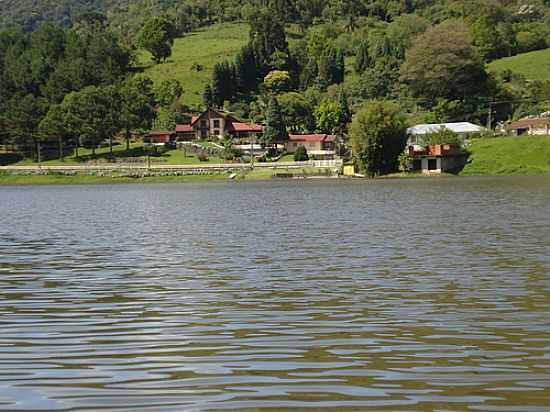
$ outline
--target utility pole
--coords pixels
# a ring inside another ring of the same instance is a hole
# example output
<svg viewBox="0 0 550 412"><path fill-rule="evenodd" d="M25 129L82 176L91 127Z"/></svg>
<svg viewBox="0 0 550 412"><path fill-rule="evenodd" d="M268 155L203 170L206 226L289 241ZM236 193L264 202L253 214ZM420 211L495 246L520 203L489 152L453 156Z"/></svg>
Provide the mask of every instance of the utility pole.
<svg viewBox="0 0 550 412"><path fill-rule="evenodd" d="M38 167L41 168L41 147L40 140L37 141L38 158Z"/></svg>
<svg viewBox="0 0 550 412"><path fill-rule="evenodd" d="M254 138L251 138L250 158L251 160L251 170L254 170Z"/></svg>
<svg viewBox="0 0 550 412"><path fill-rule="evenodd" d="M490 102L489 105L489 110L487 122L487 129L492 130L493 112L493 102Z"/></svg>

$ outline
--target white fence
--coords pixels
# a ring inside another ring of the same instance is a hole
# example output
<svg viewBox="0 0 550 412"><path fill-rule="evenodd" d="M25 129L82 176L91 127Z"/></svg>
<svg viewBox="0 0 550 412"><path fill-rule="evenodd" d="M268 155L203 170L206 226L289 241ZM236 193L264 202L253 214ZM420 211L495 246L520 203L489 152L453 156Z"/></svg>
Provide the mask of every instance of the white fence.
<svg viewBox="0 0 550 412"><path fill-rule="evenodd" d="M151 164L150 166L146 164L103 164L51 166L6 166L0 167L0 171L37 172L83 172L106 171L189 171L197 170L206 171L210 170L215 171L228 170L226 171L249 169L253 166L249 163L240 163L214 164L206 163L204 164L181 165ZM270 163L254 162L254 169L287 169L310 168L341 168L343 164L342 160L322 160L318 161L292 162L277 162Z"/></svg>

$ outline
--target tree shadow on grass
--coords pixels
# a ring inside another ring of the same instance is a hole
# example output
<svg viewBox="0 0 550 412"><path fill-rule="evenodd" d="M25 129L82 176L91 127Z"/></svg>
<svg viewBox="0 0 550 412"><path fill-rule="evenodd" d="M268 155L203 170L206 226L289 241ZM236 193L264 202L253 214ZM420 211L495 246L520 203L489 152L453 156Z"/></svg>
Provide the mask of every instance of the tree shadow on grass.
<svg viewBox="0 0 550 412"><path fill-rule="evenodd" d="M115 162L122 159L129 159L134 160L139 157L145 156L148 154L143 147L135 147L128 150L123 150L113 151L113 153L107 152L96 154L95 155L89 154L83 156L81 155L76 158L77 161L83 163L87 162L96 161Z"/></svg>
<svg viewBox="0 0 550 412"><path fill-rule="evenodd" d="M15 153L0 153L0 166L7 166L15 164L23 160L23 156L21 154Z"/></svg>

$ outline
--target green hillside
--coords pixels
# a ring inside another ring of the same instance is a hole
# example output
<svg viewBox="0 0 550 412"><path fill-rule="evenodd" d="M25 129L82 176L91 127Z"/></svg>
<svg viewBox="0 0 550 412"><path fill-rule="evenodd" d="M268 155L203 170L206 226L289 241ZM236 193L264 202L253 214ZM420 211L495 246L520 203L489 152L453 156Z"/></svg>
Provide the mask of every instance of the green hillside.
<svg viewBox="0 0 550 412"><path fill-rule="evenodd" d="M545 80L550 79L550 49L545 49L543 50L520 54L512 57L503 58L495 61L489 64L489 71L496 73L501 72L506 70L510 70L516 73L524 75L528 80Z"/></svg>
<svg viewBox="0 0 550 412"><path fill-rule="evenodd" d="M474 140L469 148L471 155L467 164L461 175L520 175L550 173L550 136L522 136L516 137L490 138Z"/></svg>
<svg viewBox="0 0 550 412"><path fill-rule="evenodd" d="M177 79L182 84L184 91L181 102L190 106L202 103L202 94L205 84L211 77L214 65L226 59L232 60L237 53L248 40L249 27L245 24L221 24L187 34L182 38L176 39L171 57L163 64L155 65L151 60L150 54L144 51L139 54L138 59L146 74L156 83L169 78ZM199 65L202 69L196 70Z"/></svg>

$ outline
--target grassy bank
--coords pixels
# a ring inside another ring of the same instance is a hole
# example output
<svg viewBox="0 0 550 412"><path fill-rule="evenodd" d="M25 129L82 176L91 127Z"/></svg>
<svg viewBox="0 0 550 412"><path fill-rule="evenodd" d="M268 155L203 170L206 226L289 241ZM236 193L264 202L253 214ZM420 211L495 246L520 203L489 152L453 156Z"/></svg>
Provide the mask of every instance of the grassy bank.
<svg viewBox="0 0 550 412"><path fill-rule="evenodd" d="M0 185L53 185L106 184L157 183L175 183L198 182L219 181L228 179L227 175L218 174L206 175L180 176L155 176L139 178L119 176L94 176L81 174L72 176L64 175L9 175L5 174L0 176Z"/></svg>
<svg viewBox="0 0 550 412"><path fill-rule="evenodd" d="M474 140L469 148L471 155L466 166L460 175L467 176L487 176L510 175L530 175L550 173L550 136L522 136L520 137L509 137L480 139Z"/></svg>

